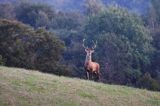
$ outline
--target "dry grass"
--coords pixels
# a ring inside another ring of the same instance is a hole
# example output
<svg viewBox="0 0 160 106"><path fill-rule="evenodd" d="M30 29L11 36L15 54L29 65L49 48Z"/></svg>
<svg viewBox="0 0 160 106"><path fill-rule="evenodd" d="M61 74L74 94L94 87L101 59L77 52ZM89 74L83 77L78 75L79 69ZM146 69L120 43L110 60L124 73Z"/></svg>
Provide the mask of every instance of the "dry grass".
<svg viewBox="0 0 160 106"><path fill-rule="evenodd" d="M133 88L122 86L110 85L92 82L78 79L74 79L62 77L54 76L55 75L44 74L37 71L30 71L23 69L0 67L0 106L160 106L160 92L152 92L150 91Z"/></svg>

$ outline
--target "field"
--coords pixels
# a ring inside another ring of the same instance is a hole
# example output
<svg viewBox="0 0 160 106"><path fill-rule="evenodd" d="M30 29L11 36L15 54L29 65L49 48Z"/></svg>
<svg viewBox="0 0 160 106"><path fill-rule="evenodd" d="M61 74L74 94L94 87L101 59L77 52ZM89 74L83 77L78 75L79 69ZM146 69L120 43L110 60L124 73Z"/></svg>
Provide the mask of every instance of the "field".
<svg viewBox="0 0 160 106"><path fill-rule="evenodd" d="M111 85L99 83L73 78L60 77L58 76L47 74L41 73L37 71L28 70L15 68L1 67L0 68L0 106L160 106L160 92L155 92L144 90L128 87L115 85Z"/></svg>

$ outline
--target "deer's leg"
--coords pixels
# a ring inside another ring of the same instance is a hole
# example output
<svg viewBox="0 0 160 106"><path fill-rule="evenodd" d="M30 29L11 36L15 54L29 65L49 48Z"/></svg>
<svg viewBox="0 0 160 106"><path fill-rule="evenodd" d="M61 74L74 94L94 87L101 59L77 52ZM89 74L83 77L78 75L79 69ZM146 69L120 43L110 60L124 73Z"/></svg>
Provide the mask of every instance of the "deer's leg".
<svg viewBox="0 0 160 106"><path fill-rule="evenodd" d="M94 71L93 76L93 80L96 81L97 77L97 75Z"/></svg>
<svg viewBox="0 0 160 106"><path fill-rule="evenodd" d="M98 71L97 76L97 82L100 78L100 73Z"/></svg>
<svg viewBox="0 0 160 106"><path fill-rule="evenodd" d="M93 80L93 72L89 73L91 74L91 80Z"/></svg>
<svg viewBox="0 0 160 106"><path fill-rule="evenodd" d="M87 70L86 76L87 74L87 78L89 81L89 72Z"/></svg>
<svg viewBox="0 0 160 106"><path fill-rule="evenodd" d="M95 76L94 81L98 81L100 78L100 73L99 72L95 72L94 74Z"/></svg>

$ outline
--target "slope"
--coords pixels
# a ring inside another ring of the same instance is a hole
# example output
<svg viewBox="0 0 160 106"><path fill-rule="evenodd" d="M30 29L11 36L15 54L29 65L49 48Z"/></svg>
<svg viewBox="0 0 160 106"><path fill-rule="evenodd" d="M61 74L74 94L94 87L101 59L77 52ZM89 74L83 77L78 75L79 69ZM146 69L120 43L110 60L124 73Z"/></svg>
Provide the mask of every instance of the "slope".
<svg viewBox="0 0 160 106"><path fill-rule="evenodd" d="M160 106L160 92L155 92L133 88L122 86L114 85L110 85L88 81L78 79L74 78L59 77L59 76L52 75L41 73L37 71L33 71L29 70L14 68L2 67L1 65L0 70L0 106Z"/></svg>

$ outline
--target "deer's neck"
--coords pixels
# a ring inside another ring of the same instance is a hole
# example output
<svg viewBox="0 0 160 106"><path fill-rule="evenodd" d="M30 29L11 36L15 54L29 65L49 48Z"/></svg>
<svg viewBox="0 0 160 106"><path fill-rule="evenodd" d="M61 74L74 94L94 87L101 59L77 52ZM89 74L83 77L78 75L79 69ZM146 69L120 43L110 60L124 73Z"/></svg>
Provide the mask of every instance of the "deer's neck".
<svg viewBox="0 0 160 106"><path fill-rule="evenodd" d="M85 63L86 64L90 62L92 62L92 55L90 54L88 55L87 53Z"/></svg>

